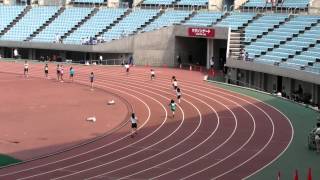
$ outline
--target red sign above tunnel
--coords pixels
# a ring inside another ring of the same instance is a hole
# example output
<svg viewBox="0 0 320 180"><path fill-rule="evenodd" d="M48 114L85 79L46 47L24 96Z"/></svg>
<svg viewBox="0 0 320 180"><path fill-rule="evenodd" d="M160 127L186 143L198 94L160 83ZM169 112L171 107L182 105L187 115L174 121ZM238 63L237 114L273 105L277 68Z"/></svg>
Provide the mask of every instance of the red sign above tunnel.
<svg viewBox="0 0 320 180"><path fill-rule="evenodd" d="M188 28L188 34L189 36L198 37L207 37L211 38L215 36L215 30L211 28Z"/></svg>

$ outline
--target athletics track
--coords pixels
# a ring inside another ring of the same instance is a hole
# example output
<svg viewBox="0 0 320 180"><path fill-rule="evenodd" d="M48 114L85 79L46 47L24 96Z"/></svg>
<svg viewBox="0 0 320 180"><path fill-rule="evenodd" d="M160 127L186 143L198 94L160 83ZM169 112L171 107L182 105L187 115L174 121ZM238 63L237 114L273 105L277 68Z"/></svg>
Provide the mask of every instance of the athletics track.
<svg viewBox="0 0 320 180"><path fill-rule="evenodd" d="M130 129L129 124L106 136L84 145L53 155L0 169L0 179L223 179L230 180L246 178L256 173L275 160L285 151L292 141L293 130L289 120L282 113L270 106L252 98L223 89L203 81L203 74L196 72L165 68L155 68L157 78L153 81L150 80L150 68L140 67L132 67L128 76L121 67L81 66L74 66L76 71L75 82L81 84L89 84L89 72L94 71L96 76L95 87L119 95L130 103L139 120L139 134L134 138L130 138ZM171 86L171 80L172 75L176 76L182 91L182 100L177 109L176 116L172 119L168 104L170 99L175 98L175 94ZM23 73L23 63L16 63L0 62L0 72ZM30 64L30 76L43 78L43 64ZM55 65L50 63L50 73L55 72ZM70 68L66 65L65 69Z"/></svg>

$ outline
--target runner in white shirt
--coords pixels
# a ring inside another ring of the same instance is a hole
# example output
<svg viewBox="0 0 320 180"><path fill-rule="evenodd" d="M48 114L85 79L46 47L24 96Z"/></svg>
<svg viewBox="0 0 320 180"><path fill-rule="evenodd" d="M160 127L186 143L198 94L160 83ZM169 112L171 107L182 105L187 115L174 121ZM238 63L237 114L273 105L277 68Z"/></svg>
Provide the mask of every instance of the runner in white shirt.
<svg viewBox="0 0 320 180"><path fill-rule="evenodd" d="M155 79L155 72L152 68L151 71L151 80Z"/></svg>
<svg viewBox="0 0 320 180"><path fill-rule="evenodd" d="M132 113L130 118L131 126L131 138L135 137L134 136L134 134L137 134L137 119L138 119L135 115L135 113Z"/></svg>
<svg viewBox="0 0 320 180"><path fill-rule="evenodd" d="M27 61L25 61L24 66L24 76L27 77L28 77L28 75L29 65Z"/></svg>
<svg viewBox="0 0 320 180"><path fill-rule="evenodd" d="M176 91L178 87L178 83L176 79L174 79L172 84L173 84L174 91L175 89Z"/></svg>
<svg viewBox="0 0 320 180"><path fill-rule="evenodd" d="M127 62L125 65L126 72L128 76L130 66L129 65Z"/></svg>

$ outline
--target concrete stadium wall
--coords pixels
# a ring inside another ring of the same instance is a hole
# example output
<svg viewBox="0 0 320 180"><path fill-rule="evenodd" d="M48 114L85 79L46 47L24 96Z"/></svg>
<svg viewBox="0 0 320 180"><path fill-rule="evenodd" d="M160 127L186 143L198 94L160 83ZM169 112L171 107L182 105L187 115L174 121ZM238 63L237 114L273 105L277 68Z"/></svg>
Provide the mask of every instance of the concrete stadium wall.
<svg viewBox="0 0 320 180"><path fill-rule="evenodd" d="M281 91L283 93L289 98L292 97L293 92L298 90L299 85L301 85L303 90L303 98L311 96L312 102L309 103L320 104L320 87L319 76L317 75L301 71L286 69L279 68L275 66L259 64L250 62L246 62L237 60L227 60L227 65L229 69L226 80L234 84L272 93ZM277 86L281 85L281 87Z"/></svg>

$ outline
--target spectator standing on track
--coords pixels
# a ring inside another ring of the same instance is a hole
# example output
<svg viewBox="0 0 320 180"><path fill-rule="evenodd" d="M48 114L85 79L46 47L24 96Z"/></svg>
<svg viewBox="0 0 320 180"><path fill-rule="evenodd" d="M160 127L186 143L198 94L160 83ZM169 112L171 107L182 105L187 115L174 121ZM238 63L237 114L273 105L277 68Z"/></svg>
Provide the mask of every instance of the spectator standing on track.
<svg viewBox="0 0 320 180"><path fill-rule="evenodd" d="M56 69L57 75L57 79L59 82L60 78L60 65L58 63Z"/></svg>
<svg viewBox="0 0 320 180"><path fill-rule="evenodd" d="M180 88L177 88L176 92L178 101L178 103L182 102L180 100L181 98L181 94L182 96Z"/></svg>
<svg viewBox="0 0 320 180"><path fill-rule="evenodd" d="M89 78L90 80L91 90L93 90L93 86L94 80L95 77L93 72L91 72Z"/></svg>
<svg viewBox="0 0 320 180"><path fill-rule="evenodd" d="M128 63L125 63L126 74L128 75L129 74L129 70L130 66Z"/></svg>
<svg viewBox="0 0 320 180"><path fill-rule="evenodd" d="M175 101L172 99L169 105L172 112L172 117L174 118L175 115L176 105Z"/></svg>
<svg viewBox="0 0 320 180"><path fill-rule="evenodd" d="M130 120L131 124L131 138L135 137L134 136L134 134L137 134L137 121L138 119L135 115L135 113L132 113L131 116Z"/></svg>
<svg viewBox="0 0 320 180"><path fill-rule="evenodd" d="M28 75L29 65L27 61L25 61L24 66L24 75L27 79Z"/></svg>
<svg viewBox="0 0 320 180"><path fill-rule="evenodd" d="M149 70L152 72L150 72L151 74L151 80L155 79L155 71L153 69Z"/></svg>
<svg viewBox="0 0 320 180"><path fill-rule="evenodd" d="M70 78L73 83L74 80L74 74L75 72L73 67L70 67L69 72L69 80Z"/></svg>
<svg viewBox="0 0 320 180"><path fill-rule="evenodd" d="M45 76L48 80L48 64L45 64L44 70Z"/></svg>
<svg viewBox="0 0 320 180"><path fill-rule="evenodd" d="M315 139L316 149L317 153L320 153L320 121L319 123L318 121L317 126L315 133Z"/></svg>
<svg viewBox="0 0 320 180"><path fill-rule="evenodd" d="M60 67L60 79L61 81L59 82L64 82L63 76L64 74L64 68L62 64Z"/></svg>

